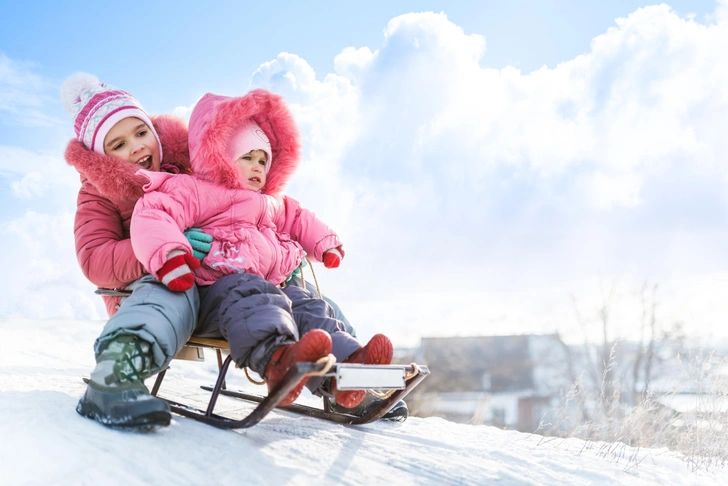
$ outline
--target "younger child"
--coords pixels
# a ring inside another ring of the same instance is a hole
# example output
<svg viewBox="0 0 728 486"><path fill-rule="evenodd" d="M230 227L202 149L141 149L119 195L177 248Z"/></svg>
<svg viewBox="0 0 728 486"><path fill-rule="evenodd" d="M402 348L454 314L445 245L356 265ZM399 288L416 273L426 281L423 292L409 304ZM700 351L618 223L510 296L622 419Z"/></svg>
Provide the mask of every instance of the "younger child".
<svg viewBox="0 0 728 486"><path fill-rule="evenodd" d="M103 297L110 317L94 346L97 365L91 373L87 388L77 407L78 413L109 426L135 428L150 428L169 424L171 416L167 403L150 395L143 380L164 369L192 334L197 320L199 301L197 289L193 286L183 293L173 292L149 275L133 254L129 233L130 220L134 205L143 192L144 179L135 174L139 167L156 172L161 170L170 175L190 172L186 123L182 120L168 115L151 119L132 95L100 82L95 76L79 72L66 80L61 89L62 100L72 116L77 139L70 141L65 152L66 161L79 172L82 184L78 194L74 228L77 257L85 276L99 288L134 290L122 303L120 297Z"/></svg>
<svg viewBox="0 0 728 486"><path fill-rule="evenodd" d="M190 118L189 143L194 177L139 171L150 179L144 190L148 192L137 204L132 218L131 237L135 254L150 272L173 290L184 291L197 281L201 299L199 322L195 334L225 337L229 341L232 357L238 366L247 366L265 378L270 392L295 362L315 361L331 352L342 362L389 365L393 355L392 343L382 334L375 335L365 347L345 331L343 323L333 318L333 311L327 303L299 287L279 287L307 255L331 268L338 266L344 254L339 238L333 231L292 198L282 195L283 187L299 163L298 133L291 115L280 97L262 90L255 90L242 97L232 98L207 93L197 104ZM190 245L181 230L194 225L213 237L212 249L202 264L193 257ZM331 392L339 405L350 408L359 404L366 395L366 391L341 391L331 382ZM303 386L303 381L280 404L287 405L296 399Z"/></svg>

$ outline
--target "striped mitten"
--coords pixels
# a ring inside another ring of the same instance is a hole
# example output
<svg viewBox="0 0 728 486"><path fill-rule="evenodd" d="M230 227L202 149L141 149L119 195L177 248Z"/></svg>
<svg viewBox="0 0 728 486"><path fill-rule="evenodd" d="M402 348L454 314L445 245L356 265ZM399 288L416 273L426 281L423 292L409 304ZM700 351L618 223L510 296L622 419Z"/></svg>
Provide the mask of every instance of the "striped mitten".
<svg viewBox="0 0 728 486"><path fill-rule="evenodd" d="M172 291L181 292L189 290L194 285L194 277L191 270L197 268L201 265L199 260L181 250L172 250L169 254L165 263L158 272L158 278L163 283Z"/></svg>

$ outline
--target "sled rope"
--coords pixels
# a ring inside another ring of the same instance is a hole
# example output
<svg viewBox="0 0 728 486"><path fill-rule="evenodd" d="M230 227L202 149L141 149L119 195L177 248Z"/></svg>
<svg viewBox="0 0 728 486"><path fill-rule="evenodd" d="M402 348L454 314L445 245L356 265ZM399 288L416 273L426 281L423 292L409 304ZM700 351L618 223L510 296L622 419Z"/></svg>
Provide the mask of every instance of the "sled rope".
<svg viewBox="0 0 728 486"><path fill-rule="evenodd" d="M319 299L323 299L322 293L312 264L311 265L311 261L307 258L309 268L311 269L311 272L313 276L318 295L319 295ZM301 275L303 286L304 290L305 288L305 281L303 278L303 268L301 268Z"/></svg>
<svg viewBox="0 0 728 486"><path fill-rule="evenodd" d="M333 354L329 354L329 355L320 359L315 362L318 364L325 364L324 368L320 371L310 372L305 376L321 376L326 374L336 362L336 359ZM249 373L249 369L245 366L244 371L247 378L250 382L256 385L263 385L266 383L265 380L258 381L252 378Z"/></svg>
<svg viewBox="0 0 728 486"><path fill-rule="evenodd" d="M330 354L324 357L323 357L316 361L317 364L325 364L324 368L320 371L314 371L310 372L305 376L322 376L326 374L336 362L336 359L333 354Z"/></svg>
<svg viewBox="0 0 728 486"><path fill-rule="evenodd" d="M376 397L382 399L386 399L390 397L393 393L398 390L392 389L385 392L383 392L376 390L369 390L369 392ZM405 374L405 382L416 376L421 373L421 368L414 362L409 365L413 367L413 371Z"/></svg>
<svg viewBox="0 0 728 486"><path fill-rule="evenodd" d="M244 370L246 376L250 382L256 385L263 385L266 383L265 380L258 381L252 378L250 375L247 367L245 367Z"/></svg>

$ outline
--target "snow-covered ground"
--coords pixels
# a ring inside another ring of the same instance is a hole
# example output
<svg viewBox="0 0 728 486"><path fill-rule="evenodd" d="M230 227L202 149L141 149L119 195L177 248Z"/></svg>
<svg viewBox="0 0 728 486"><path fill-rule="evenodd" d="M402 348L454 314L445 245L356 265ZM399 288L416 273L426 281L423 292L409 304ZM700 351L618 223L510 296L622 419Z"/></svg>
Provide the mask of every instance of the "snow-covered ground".
<svg viewBox="0 0 728 486"><path fill-rule="evenodd" d="M626 458L635 454L641 462L636 466L628 460L600 457L597 447L585 450L582 440L539 441L540 437L490 427L455 424L436 418L411 418L402 424L380 422L365 426L346 426L275 411L253 428L240 431L223 431L176 415L170 427L151 433L127 433L108 429L76 414L74 407L84 388L82 379L93 366L92 344L103 323L91 321L40 321L9 319L0 321L0 485L116 484L130 485L271 484L474 484L530 485L577 484L681 485L728 484L726 470L692 473L681 457L666 450L620 450ZM161 392L199 402L206 395L197 385L212 383L215 375L213 355L204 363L174 361ZM231 413L244 413L253 406L222 397L220 406ZM240 370L231 370L230 387L261 390L247 382ZM309 395L301 398L302 402L318 403Z"/></svg>

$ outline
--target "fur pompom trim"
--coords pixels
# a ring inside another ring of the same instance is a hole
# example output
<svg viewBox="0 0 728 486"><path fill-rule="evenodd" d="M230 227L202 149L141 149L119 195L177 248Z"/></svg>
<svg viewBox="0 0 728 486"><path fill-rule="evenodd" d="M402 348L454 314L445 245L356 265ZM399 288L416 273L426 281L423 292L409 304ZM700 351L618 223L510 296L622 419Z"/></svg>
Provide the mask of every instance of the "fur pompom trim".
<svg viewBox="0 0 728 486"><path fill-rule="evenodd" d="M130 163L111 156L99 154L88 149L80 142L76 140L71 140L66 148L65 155L66 162L77 170L82 177L82 181L89 182L105 197L116 203L132 201L136 201L144 194L143 185L148 182L147 178L136 174L138 167ZM152 122L158 132L164 154L164 158L161 163L176 166L180 173L190 173L189 151L187 144L187 125L182 119L168 115L157 116L152 118Z"/></svg>
<svg viewBox="0 0 728 486"><path fill-rule="evenodd" d="M160 115L152 118L153 125L159 135L162 146L164 157L162 164L172 164L176 166L180 169L180 173L191 173L191 169L188 142L188 131L186 122L181 118L170 115Z"/></svg>
<svg viewBox="0 0 728 486"><path fill-rule="evenodd" d="M236 164L228 158L226 152L227 144L240 126L240 121L249 118L256 122L265 133L270 141L273 162L267 176L262 192L274 196L280 195L300 162L300 137L294 120L282 97L262 89L256 89L241 97L218 97L213 110L205 114L208 118L200 133L190 135L198 140L199 146L196 157L192 162L194 174L198 177L234 189L244 188Z"/></svg>
<svg viewBox="0 0 728 486"><path fill-rule="evenodd" d="M62 103L68 112L73 115L74 113L73 106L80 101L80 97L83 92L90 87L100 83L99 79L95 76L84 72L76 72L64 81L60 89Z"/></svg>

